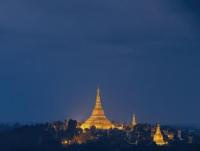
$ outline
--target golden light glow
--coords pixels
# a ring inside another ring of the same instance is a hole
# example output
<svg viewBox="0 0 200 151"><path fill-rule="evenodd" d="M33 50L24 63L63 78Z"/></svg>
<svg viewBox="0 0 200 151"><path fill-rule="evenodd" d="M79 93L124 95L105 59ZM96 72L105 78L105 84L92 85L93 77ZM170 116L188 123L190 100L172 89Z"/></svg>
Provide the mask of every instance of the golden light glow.
<svg viewBox="0 0 200 151"><path fill-rule="evenodd" d="M61 143L64 145L67 145L71 143L67 140L65 139L63 139Z"/></svg>
<svg viewBox="0 0 200 151"><path fill-rule="evenodd" d="M165 145L168 143L164 141L163 136L160 129L160 125L158 124L157 123L156 131L154 135L153 140L156 144L162 146L160 145Z"/></svg>
<svg viewBox="0 0 200 151"><path fill-rule="evenodd" d="M168 132L168 138L171 142L174 138L174 135L171 131L169 134Z"/></svg>
<svg viewBox="0 0 200 151"><path fill-rule="evenodd" d="M73 139L73 143L74 142L78 144L81 144L85 143L90 140L94 140L96 138L94 137L89 133L83 133L79 135L74 137Z"/></svg>
<svg viewBox="0 0 200 151"><path fill-rule="evenodd" d="M116 127L106 118L101 102L100 93L99 87L97 90L96 101L95 106L90 117L80 126L82 129L91 128L93 126L97 127L95 128L98 129L108 129Z"/></svg>

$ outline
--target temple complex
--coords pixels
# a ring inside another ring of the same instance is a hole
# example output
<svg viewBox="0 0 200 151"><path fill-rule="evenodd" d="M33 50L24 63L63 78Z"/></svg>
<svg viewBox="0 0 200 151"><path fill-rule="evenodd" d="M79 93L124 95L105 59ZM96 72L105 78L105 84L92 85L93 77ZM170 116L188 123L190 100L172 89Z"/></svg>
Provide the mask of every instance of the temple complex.
<svg viewBox="0 0 200 151"><path fill-rule="evenodd" d="M97 128L98 129L108 129L116 127L110 122L112 121L109 121L105 115L101 101L100 94L100 90L98 87L96 97L96 102L93 110L91 115L87 120L82 123L80 127L83 129L90 128L93 126Z"/></svg>
<svg viewBox="0 0 200 151"><path fill-rule="evenodd" d="M164 145L168 143L164 141L163 136L160 129L160 125L158 124L157 124L155 133L153 137L153 141L158 145Z"/></svg>

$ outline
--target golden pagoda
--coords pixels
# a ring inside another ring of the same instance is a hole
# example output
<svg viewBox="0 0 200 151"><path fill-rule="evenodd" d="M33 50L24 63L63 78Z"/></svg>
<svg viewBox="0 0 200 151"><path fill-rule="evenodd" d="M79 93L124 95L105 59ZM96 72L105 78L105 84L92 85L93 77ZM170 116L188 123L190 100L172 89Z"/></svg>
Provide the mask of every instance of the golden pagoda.
<svg viewBox="0 0 200 151"><path fill-rule="evenodd" d="M94 126L98 129L108 129L116 127L106 118L102 105L100 96L100 92L99 88L97 88L96 101L94 108L90 117L85 121L83 123L80 127L83 129L90 128L93 126Z"/></svg>
<svg viewBox="0 0 200 151"><path fill-rule="evenodd" d="M156 130L156 131L153 137L153 140L156 144L162 146L160 145L164 145L168 143L164 141L163 136L160 129L160 125L158 124L157 123Z"/></svg>

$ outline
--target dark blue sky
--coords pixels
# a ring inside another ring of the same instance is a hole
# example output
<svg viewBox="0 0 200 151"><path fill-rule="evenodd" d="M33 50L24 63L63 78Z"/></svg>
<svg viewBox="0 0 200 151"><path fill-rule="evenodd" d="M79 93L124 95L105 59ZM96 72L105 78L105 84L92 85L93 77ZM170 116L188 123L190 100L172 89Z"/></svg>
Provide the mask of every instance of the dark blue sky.
<svg viewBox="0 0 200 151"><path fill-rule="evenodd" d="M96 87L100 84L105 111L110 119L120 121L129 121L132 113L136 113L140 122L157 122L171 124L200 124L200 42L200 4L197 0L95 0L6 0L0 2L0 122L34 122L49 121L68 118L84 119L89 115L94 104Z"/></svg>

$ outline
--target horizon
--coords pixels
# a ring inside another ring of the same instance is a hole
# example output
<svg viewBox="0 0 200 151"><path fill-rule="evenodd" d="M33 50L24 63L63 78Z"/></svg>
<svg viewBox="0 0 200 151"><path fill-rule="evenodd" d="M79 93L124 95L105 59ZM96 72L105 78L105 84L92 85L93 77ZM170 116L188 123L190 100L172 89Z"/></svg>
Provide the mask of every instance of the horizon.
<svg viewBox="0 0 200 151"><path fill-rule="evenodd" d="M0 124L7 124L11 126L14 126L15 124L26 125L39 124L50 123L58 121L64 122L64 120L71 120L69 119L76 120L78 122L82 122L86 120L91 114L94 107L94 103L93 105L90 112L86 117L87 118L81 119L76 119L72 117L67 117L63 119L58 119L42 121L28 121L18 122L20 121L12 122L7 122L3 123L1 122ZM136 117L137 124L145 124L156 125L158 123L162 126L168 126L177 127L181 128L180 127L184 128L188 127L187 128L191 127L189 128L200 128L200 125L197 123L161 123L158 121L146 122L148 121L139 121L139 120L136 114L133 112L134 113L130 113L132 114L130 115L135 114L136 116ZM125 120L118 121L120 120L116 121L115 119L109 119L110 121L120 123L127 124L131 122L131 115L130 117L129 121L123 121ZM101 89L98 84L98 87L96 88L100 88L100 97L101 95ZM105 114L106 116L106 112L104 109ZM104 107L103 103L102 104Z"/></svg>
<svg viewBox="0 0 200 151"><path fill-rule="evenodd" d="M50 119L38 121L31 120L29 121L16 121L0 122L0 124L10 124L8 125L20 124L24 125L28 124L38 124L42 123L51 122L49 123L56 121L63 121L67 119L71 119L79 121L84 121L91 113L94 106L95 99L95 95L93 95L93 102L90 102L90 106L91 108L86 112L85 113L82 119L74 117L71 117L66 115L66 117L58 119ZM189 127L200 128L200 123L187 123L189 122L181 123L177 123L163 122L155 121L153 118L152 121L141 121L135 112L131 112L130 115L130 117L123 119L117 120L112 118L112 119L107 116L106 112L107 108L105 111L106 116L112 121L113 121L121 123L126 123L130 122L131 118L131 116L133 113L136 114L136 118L137 118L139 124L147 124L156 125L154 124L159 123L164 126L166 125L170 126L174 126ZM105 106L104 103L106 101L103 101L103 106ZM91 96L89 100L91 100L92 97ZM79 115L82 113L78 113ZM101 91L101 86L100 89Z"/></svg>
<svg viewBox="0 0 200 151"><path fill-rule="evenodd" d="M76 120L78 122L83 122L84 120L84 119L80 121L72 118L68 118L64 119L61 119L49 121L43 121L29 122L25 121L27 122L12 122L12 123L10 122L0 123L0 127L2 125L13 126L17 125L16 124L20 126L32 125L43 124L57 122L57 121L64 122L66 120ZM178 128L189 128L200 129L200 125L196 124L191 124L185 123L179 124L163 123L155 122L151 123L145 122L139 122L136 124L148 124L152 126L156 126L157 123L159 123L161 127L165 127L165 126L169 127ZM130 124L130 122L119 121L115 121L111 119L112 122L114 122L126 124Z"/></svg>

